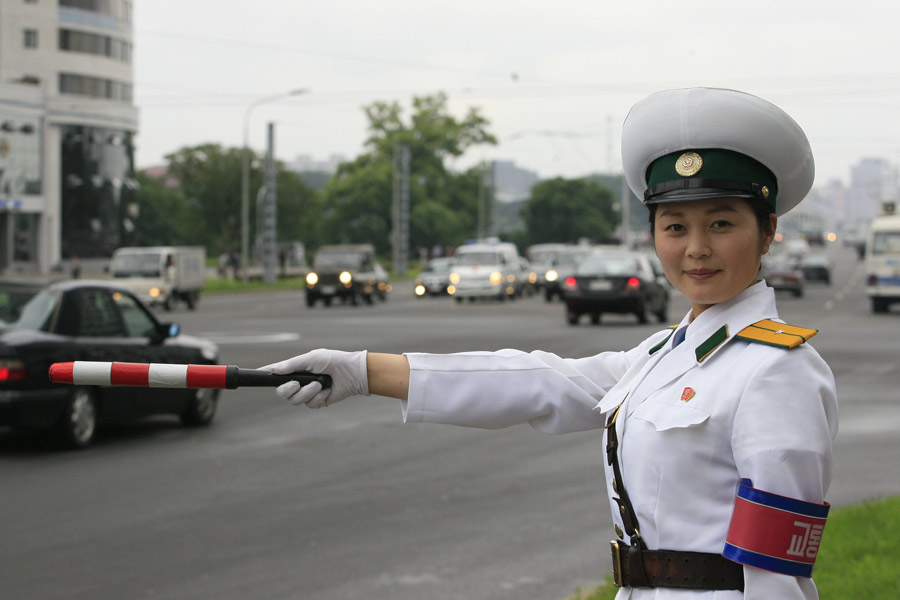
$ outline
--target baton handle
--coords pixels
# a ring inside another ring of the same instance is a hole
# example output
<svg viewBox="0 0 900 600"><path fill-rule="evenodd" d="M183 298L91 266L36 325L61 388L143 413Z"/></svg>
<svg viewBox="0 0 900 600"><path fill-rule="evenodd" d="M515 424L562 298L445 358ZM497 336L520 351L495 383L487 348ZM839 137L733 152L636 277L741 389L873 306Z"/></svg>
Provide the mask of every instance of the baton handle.
<svg viewBox="0 0 900 600"><path fill-rule="evenodd" d="M313 382L320 382L323 388L330 388L332 381L328 374L317 374L309 372L297 372L289 374L276 374L266 370L240 368L235 366L229 366L226 372L226 384L229 389L240 387L276 387L291 381L297 381L303 386Z"/></svg>

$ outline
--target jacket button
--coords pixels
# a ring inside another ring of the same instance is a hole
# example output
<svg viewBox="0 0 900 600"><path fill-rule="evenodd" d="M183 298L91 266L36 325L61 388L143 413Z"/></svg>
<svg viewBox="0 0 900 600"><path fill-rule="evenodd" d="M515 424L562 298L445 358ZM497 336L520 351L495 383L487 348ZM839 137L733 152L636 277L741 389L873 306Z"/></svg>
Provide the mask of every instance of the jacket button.
<svg viewBox="0 0 900 600"><path fill-rule="evenodd" d="M624 515L626 511L625 507L624 505L620 505L620 511L622 515Z"/></svg>
<svg viewBox="0 0 900 600"><path fill-rule="evenodd" d="M618 494L619 492L617 488L617 483L614 477L611 481L611 485L614 492Z"/></svg>
<svg viewBox="0 0 900 600"><path fill-rule="evenodd" d="M615 531L618 538L623 539L624 539L623 532L621 528L620 528L618 524L616 524L615 527Z"/></svg>

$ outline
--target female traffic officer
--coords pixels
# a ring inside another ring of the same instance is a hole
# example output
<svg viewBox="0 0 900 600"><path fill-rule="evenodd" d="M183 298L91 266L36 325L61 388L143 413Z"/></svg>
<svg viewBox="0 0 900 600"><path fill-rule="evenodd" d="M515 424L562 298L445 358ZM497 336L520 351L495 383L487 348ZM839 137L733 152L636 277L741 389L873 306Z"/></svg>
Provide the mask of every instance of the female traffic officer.
<svg viewBox="0 0 900 600"><path fill-rule="evenodd" d="M278 374L305 370L332 375L332 388L289 382L276 391L293 403L318 408L354 395L375 394L400 398L404 420L496 428L527 422L542 432L605 429L606 449L605 472L616 538L611 544L619 599L812 599L818 596L811 574L829 506L823 500L830 484L832 442L837 430L838 409L832 372L807 341L817 331L785 324L777 315L774 291L758 278L760 262L773 240L778 217L801 201L812 184L814 167L809 143L799 126L779 108L754 96L731 90L700 88L659 92L634 105L623 126L622 154L628 185L648 206L655 249L670 282L691 301L691 309L677 326L654 334L631 350L571 360L541 351L527 353L514 350L438 355L413 353L402 355L315 350L268 367Z"/></svg>

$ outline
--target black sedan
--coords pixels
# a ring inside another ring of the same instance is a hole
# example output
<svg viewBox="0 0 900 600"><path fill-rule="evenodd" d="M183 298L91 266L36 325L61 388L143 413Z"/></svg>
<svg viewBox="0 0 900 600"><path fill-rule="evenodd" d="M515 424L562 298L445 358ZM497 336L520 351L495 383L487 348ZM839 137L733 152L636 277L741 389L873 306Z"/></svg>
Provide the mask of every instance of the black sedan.
<svg viewBox="0 0 900 600"><path fill-rule="evenodd" d="M600 322L602 313L634 314L640 323L646 323L648 312L663 322L668 319L669 287L663 275L655 270L650 258L643 254L631 252L596 252L583 260L577 267L573 275L568 276L563 283L563 296L566 307L566 316L569 324L576 325L583 314L590 314L591 322L595 324Z"/></svg>
<svg viewBox="0 0 900 600"><path fill-rule="evenodd" d="M51 383L48 370L52 363L76 360L169 363L218 364L218 346L211 341L180 334L178 324L161 324L146 307L126 289L100 281L72 280L42 285L0 283L0 428L51 430L56 432L69 447L85 447L91 444L100 425L160 414L176 414L186 426L203 426L212 422L217 408L218 390L75 386Z"/></svg>

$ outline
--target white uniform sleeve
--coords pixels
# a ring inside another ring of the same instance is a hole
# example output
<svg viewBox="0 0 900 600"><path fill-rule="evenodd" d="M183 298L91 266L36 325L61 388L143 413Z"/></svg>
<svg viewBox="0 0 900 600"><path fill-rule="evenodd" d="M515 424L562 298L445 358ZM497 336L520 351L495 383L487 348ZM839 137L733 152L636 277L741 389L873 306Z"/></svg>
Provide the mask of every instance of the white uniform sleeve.
<svg viewBox="0 0 900 600"><path fill-rule="evenodd" d="M659 335L653 337L628 352L607 352L583 359L564 359L554 354L538 351L528 353L510 349L493 352L474 352L445 355L407 354L411 370L408 400L402 404L404 421L409 422L432 422L484 428L499 428L527 422L540 431L554 433L572 432L603 427L603 416L595 408L600 400L642 353L646 355L649 342L658 342Z"/></svg>
<svg viewBox="0 0 900 600"><path fill-rule="evenodd" d="M734 422L732 444L735 461L741 478L751 478L754 487L771 493L815 503L822 503L831 481L832 459L832 441L837 433L838 409L834 379L829 367L810 346L802 346L793 350L770 353L771 358L762 362L743 395ZM774 598L811 600L818 597L814 583L810 579L783 575L745 566L745 600L758 600Z"/></svg>

